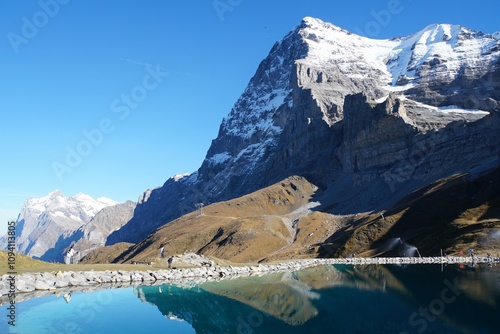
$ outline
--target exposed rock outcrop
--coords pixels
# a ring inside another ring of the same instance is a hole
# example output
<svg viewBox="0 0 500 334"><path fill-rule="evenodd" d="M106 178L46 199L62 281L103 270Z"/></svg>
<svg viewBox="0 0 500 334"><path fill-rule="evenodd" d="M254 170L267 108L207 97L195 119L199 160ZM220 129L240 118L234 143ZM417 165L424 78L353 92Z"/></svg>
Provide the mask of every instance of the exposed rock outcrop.
<svg viewBox="0 0 500 334"><path fill-rule="evenodd" d="M126 201L126 202L105 208L97 213L90 222L80 227L74 234L82 236L73 244L73 247L77 253L77 258L82 258L91 251L105 245L107 238L111 233L119 229L133 217L135 206L136 208L136 203L131 201Z"/></svg>

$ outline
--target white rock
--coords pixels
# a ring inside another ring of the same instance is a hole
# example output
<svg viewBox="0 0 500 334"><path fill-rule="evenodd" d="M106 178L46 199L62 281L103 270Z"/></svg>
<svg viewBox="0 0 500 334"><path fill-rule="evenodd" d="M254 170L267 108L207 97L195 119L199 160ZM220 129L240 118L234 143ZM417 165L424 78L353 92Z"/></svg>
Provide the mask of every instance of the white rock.
<svg viewBox="0 0 500 334"><path fill-rule="evenodd" d="M47 284L46 282L37 280L34 284L34 288L37 290L48 290L54 287L52 285L52 287Z"/></svg>
<svg viewBox="0 0 500 334"><path fill-rule="evenodd" d="M16 281L16 287L19 292L30 292L35 290L35 288L33 284L31 284L31 283L19 278L17 278Z"/></svg>
<svg viewBox="0 0 500 334"><path fill-rule="evenodd" d="M67 282L63 280L56 280L54 284L55 287L58 288L66 287L68 286L68 282Z"/></svg>

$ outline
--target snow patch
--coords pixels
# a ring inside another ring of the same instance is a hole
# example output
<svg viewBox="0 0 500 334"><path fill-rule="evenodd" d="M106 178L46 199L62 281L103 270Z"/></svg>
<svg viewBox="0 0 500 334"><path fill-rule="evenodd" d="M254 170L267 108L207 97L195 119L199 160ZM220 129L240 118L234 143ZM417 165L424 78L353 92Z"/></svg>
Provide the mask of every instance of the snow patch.
<svg viewBox="0 0 500 334"><path fill-rule="evenodd" d="M183 173L181 174L177 174L171 177L171 179L172 179L176 182L177 182L191 175L190 173Z"/></svg>
<svg viewBox="0 0 500 334"><path fill-rule="evenodd" d="M388 96L387 94L386 96L376 99L375 102L379 104L385 102L387 100Z"/></svg>
<svg viewBox="0 0 500 334"><path fill-rule="evenodd" d="M491 114L487 111L476 109L467 109L454 105L446 106L442 106L438 107L429 105L413 100L412 100L405 96L402 95L397 98L403 101L410 101L415 104L422 108L424 108L434 112L446 113L447 114L453 113L460 114L472 114L483 115L485 116Z"/></svg>
<svg viewBox="0 0 500 334"><path fill-rule="evenodd" d="M245 169L253 169L258 164L259 164L264 157L267 150L272 146L276 145L276 140L271 138L270 138L261 143L251 144L241 151L239 153L234 160L244 159L249 162L245 167Z"/></svg>
<svg viewBox="0 0 500 334"><path fill-rule="evenodd" d="M185 184L192 184L196 182L198 178L198 171L192 173L185 179Z"/></svg>
<svg viewBox="0 0 500 334"><path fill-rule="evenodd" d="M102 203L106 205L107 206L117 205L119 203L109 198L105 197L100 197L96 199L98 200L97 201Z"/></svg>
<svg viewBox="0 0 500 334"><path fill-rule="evenodd" d="M82 222L83 222L83 219L80 217L73 214L71 214L70 213L69 218L75 221Z"/></svg>
<svg viewBox="0 0 500 334"><path fill-rule="evenodd" d="M413 88L417 85L415 83L411 83L409 84L398 86L387 86L381 87L384 89L391 92L400 92L405 91L409 89Z"/></svg>
<svg viewBox="0 0 500 334"><path fill-rule="evenodd" d="M274 124L273 117L277 109L285 104L285 100L292 92L288 89L275 89L270 93L264 95L260 95L248 87L246 91L235 105L228 118L224 119L225 129L229 134L247 139L251 138L256 132L264 132L270 135L275 136L281 133L282 128ZM286 104L290 105L290 100Z"/></svg>
<svg viewBox="0 0 500 334"><path fill-rule="evenodd" d="M60 217L67 217L66 214L60 211L55 211L51 213L53 216Z"/></svg>
<svg viewBox="0 0 500 334"><path fill-rule="evenodd" d="M208 163L211 165L215 165L222 164L231 159L233 157L227 152L222 152L224 153L219 153L214 155L208 159Z"/></svg>
<svg viewBox="0 0 500 334"><path fill-rule="evenodd" d="M433 107L438 111L444 113L454 113L471 114L471 113L475 114L486 115L484 116L491 114L487 111L476 109L465 109L458 106L450 105L452 106Z"/></svg>

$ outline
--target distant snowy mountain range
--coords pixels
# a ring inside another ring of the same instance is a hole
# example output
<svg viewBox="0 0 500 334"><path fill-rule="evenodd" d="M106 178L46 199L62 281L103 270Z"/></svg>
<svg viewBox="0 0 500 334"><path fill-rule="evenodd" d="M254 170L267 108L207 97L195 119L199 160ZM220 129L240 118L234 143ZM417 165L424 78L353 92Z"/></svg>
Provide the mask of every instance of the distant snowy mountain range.
<svg viewBox="0 0 500 334"><path fill-rule="evenodd" d="M120 204L110 199L102 197L97 199L81 193L71 197L64 196L58 189L40 198L29 198L23 206L17 220L16 234L17 238L17 252L48 261L62 261L65 249L71 245L83 255L92 249L104 245L108 234L119 228L131 218L135 204L131 202ZM109 219L108 223L101 222L96 226L96 218L111 210L119 219ZM0 241L0 245L5 248L5 236ZM78 247L84 240L89 241L84 245ZM119 215L117 211L123 211Z"/></svg>

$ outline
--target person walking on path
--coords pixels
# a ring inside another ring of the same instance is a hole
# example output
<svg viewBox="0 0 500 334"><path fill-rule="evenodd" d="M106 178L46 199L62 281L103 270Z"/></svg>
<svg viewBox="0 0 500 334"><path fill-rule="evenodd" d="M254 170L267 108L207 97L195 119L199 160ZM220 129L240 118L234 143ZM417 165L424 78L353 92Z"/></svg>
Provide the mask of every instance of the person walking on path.
<svg viewBox="0 0 500 334"><path fill-rule="evenodd" d="M72 257L73 257L75 252L72 246L71 246L68 251L66 255L65 262L67 264L71 264L72 262Z"/></svg>
<svg viewBox="0 0 500 334"><path fill-rule="evenodd" d="M170 256L167 261L168 263L168 269L171 269L171 267L173 260L173 258L174 257Z"/></svg>
<svg viewBox="0 0 500 334"><path fill-rule="evenodd" d="M164 246L162 246L160 250L161 258L164 258Z"/></svg>

